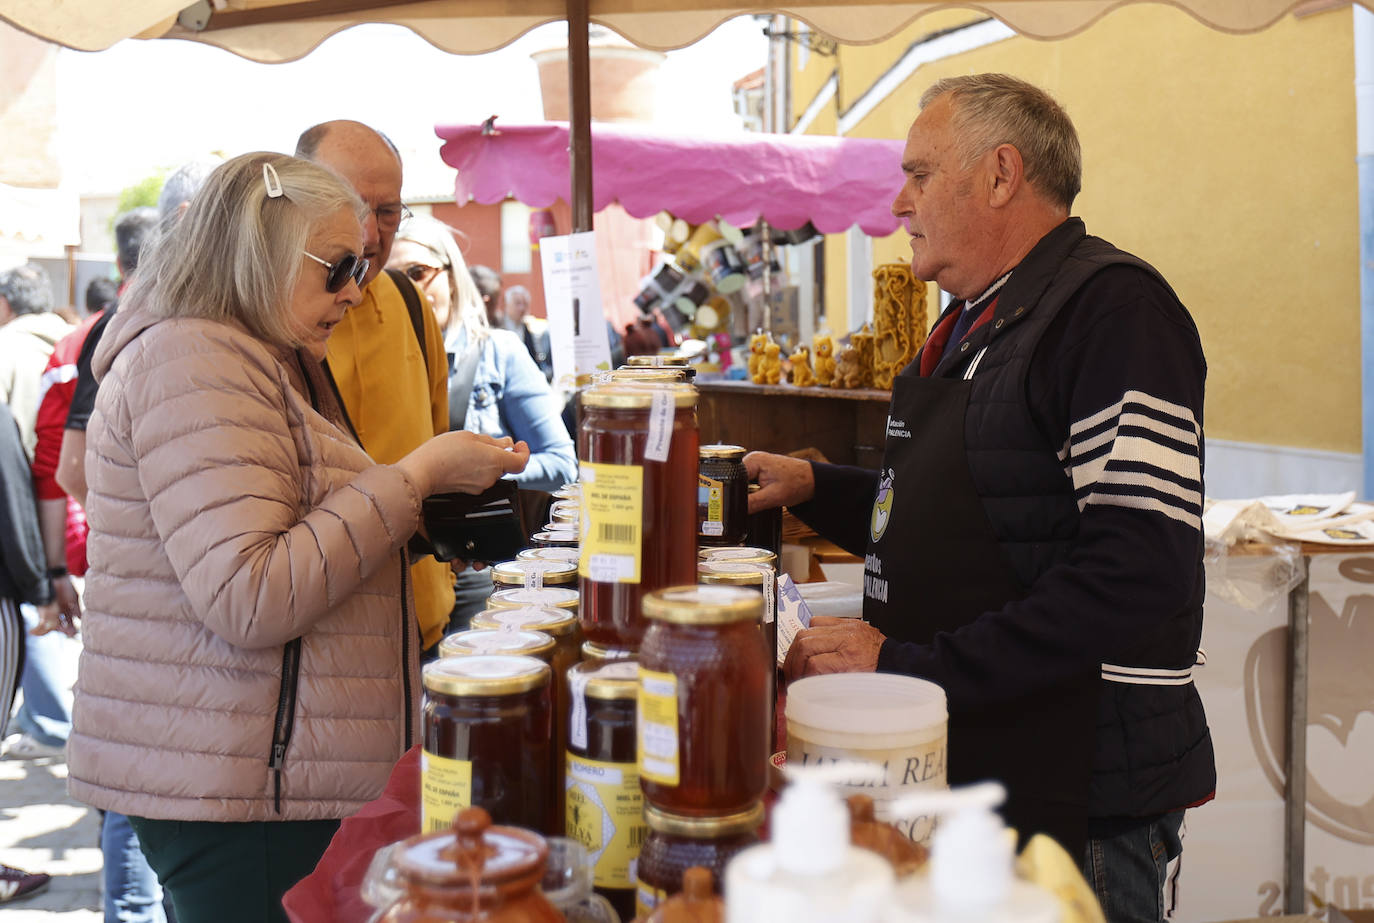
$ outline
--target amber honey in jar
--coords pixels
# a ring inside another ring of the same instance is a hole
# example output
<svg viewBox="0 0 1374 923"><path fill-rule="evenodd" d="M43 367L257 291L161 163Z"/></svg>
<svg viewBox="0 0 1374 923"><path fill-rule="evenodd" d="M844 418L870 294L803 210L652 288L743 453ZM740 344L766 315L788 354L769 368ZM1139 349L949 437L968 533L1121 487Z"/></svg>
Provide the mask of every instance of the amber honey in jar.
<svg viewBox="0 0 1374 923"><path fill-rule="evenodd" d="M569 727L567 763L566 835L584 844L593 860L593 886L613 904L624 920L632 918L634 906L634 865L647 830L643 818L643 798L639 782L635 739L638 666L632 659L600 663L584 661L570 669L568 679L572 704Z"/></svg>
<svg viewBox="0 0 1374 923"><path fill-rule="evenodd" d="M584 529L579 566L583 631L588 640L608 647L637 648L646 628L640 602L647 592L695 581L697 429L695 389L687 385L636 385L604 384L583 391L579 441Z"/></svg>
<svg viewBox="0 0 1374 923"><path fill-rule="evenodd" d="M567 561L523 559L516 560L501 562L493 565L490 569L494 590L524 587L534 589L550 586L559 586L576 589L577 577L577 565Z"/></svg>
<svg viewBox="0 0 1374 923"><path fill-rule="evenodd" d="M696 865L712 870L715 893L721 894L725 867L734 856L760 842L758 830L764 820L764 809L761 801L740 812L718 817L698 817L675 815L650 805L644 807L648 833L636 864L636 916L641 919L669 898L681 891L684 871Z"/></svg>
<svg viewBox="0 0 1374 923"><path fill-rule="evenodd" d="M738 546L746 539L748 520L748 475L743 462L745 448L734 445L715 444L701 446L699 453L697 511L698 545L703 546Z"/></svg>
<svg viewBox="0 0 1374 923"><path fill-rule="evenodd" d="M478 655L440 659L423 667L423 751L421 755L421 828L425 833L449 829L458 810L472 806L482 807L503 824L551 833L561 830L561 816L554 816L549 782L553 763L549 665L531 656Z"/></svg>
<svg viewBox="0 0 1374 923"><path fill-rule="evenodd" d="M469 629L446 634L439 642L439 658L493 654L532 656L550 664L555 650L554 638L542 632L525 630Z"/></svg>
<svg viewBox="0 0 1374 923"><path fill-rule="evenodd" d="M662 810L683 815L720 815L746 810L766 791L770 737L770 692L773 664L761 627L762 599L758 592L739 587L694 585L667 589L644 596L643 608L650 625L640 649L639 729L638 738L641 783L648 801Z"/></svg>
<svg viewBox="0 0 1374 923"><path fill-rule="evenodd" d="M474 615L471 620L472 629L513 633L536 632L553 638L554 646L549 662L552 670L551 698L554 720L554 745L549 782L557 816L561 822L564 791L564 768L569 706L567 671L580 660L581 633L576 614L570 610L545 607L522 607L509 609L488 609Z"/></svg>

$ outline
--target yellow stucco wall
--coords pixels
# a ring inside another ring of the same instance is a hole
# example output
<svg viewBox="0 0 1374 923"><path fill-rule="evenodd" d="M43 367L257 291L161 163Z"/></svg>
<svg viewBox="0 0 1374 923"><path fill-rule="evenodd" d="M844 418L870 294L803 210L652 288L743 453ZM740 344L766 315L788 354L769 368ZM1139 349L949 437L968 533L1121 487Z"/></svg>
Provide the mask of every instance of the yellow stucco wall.
<svg viewBox="0 0 1374 923"><path fill-rule="evenodd" d="M1266 31L1245 37L1212 32L1176 9L1150 4L1119 8L1079 36L1053 43L1014 38L922 67L848 134L852 136L904 137L921 91L940 76L989 70L1007 71L1051 90L1066 107L1078 127L1084 150L1084 190L1074 209L1091 231L1152 262L1169 279L1198 323L1209 364L1206 428L1211 438L1349 452L1360 452L1360 350L1357 189L1351 17L1348 10L1283 20ZM877 46L840 49L842 108L847 106L919 36L933 30L929 16L895 39ZM845 269L843 240L827 240L827 308L833 327L841 327ZM838 60L813 56L793 85L794 108L799 115ZM873 242L875 263L909 258L904 233ZM812 125L812 133L835 133L834 114Z"/></svg>

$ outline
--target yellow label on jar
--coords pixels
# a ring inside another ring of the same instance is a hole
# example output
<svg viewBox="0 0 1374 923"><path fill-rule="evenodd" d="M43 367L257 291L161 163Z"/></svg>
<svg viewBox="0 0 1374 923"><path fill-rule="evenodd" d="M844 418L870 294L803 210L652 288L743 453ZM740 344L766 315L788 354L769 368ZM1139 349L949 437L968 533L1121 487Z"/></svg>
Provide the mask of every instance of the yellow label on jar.
<svg viewBox="0 0 1374 923"><path fill-rule="evenodd" d="M471 806L472 796L472 765L470 761L447 758L421 750L421 832L436 832L450 829L458 811Z"/></svg>
<svg viewBox="0 0 1374 923"><path fill-rule="evenodd" d="M678 702L676 675L670 673L648 670L641 667L639 673L637 724L638 767L642 777L664 785L675 786L679 784Z"/></svg>
<svg viewBox="0 0 1374 923"><path fill-rule="evenodd" d="M579 469L583 486L582 514L584 519L579 574L596 583L640 583L643 517L642 513L643 467L634 465L617 465L582 462Z"/></svg>
<svg viewBox="0 0 1374 923"><path fill-rule="evenodd" d="M698 483L698 511L702 515L698 530L701 535L718 536L723 535L723 482L699 474Z"/></svg>
<svg viewBox="0 0 1374 923"><path fill-rule="evenodd" d="M643 799L635 764L602 762L586 759L569 752L567 756L566 795L566 834L586 846L594 865L594 885L598 887L625 889L635 886L631 870L648 830L643 817Z"/></svg>

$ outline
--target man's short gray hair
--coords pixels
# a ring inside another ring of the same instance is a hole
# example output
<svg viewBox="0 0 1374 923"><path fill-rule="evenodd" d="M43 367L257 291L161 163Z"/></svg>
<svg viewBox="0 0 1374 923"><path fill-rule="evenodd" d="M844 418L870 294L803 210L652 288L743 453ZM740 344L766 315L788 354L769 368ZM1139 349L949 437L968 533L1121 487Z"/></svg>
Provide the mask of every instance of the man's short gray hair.
<svg viewBox="0 0 1374 923"><path fill-rule="evenodd" d="M165 228L174 220L181 205L190 201L203 185L213 171L224 161L219 158L206 157L196 159L182 165L165 179L157 204L160 221Z"/></svg>
<svg viewBox="0 0 1374 923"><path fill-rule="evenodd" d="M53 310L54 300L51 282L48 273L39 265L31 263L0 273L0 297L7 299L11 311L17 315L47 313Z"/></svg>
<svg viewBox="0 0 1374 923"><path fill-rule="evenodd" d="M1009 143L1021 153L1027 182L1055 202L1069 210L1081 187L1082 168L1080 142L1070 117L1049 93L1011 75L991 73L945 78L930 86L920 98L921 109L947 94L951 99L955 142L966 167L997 146Z"/></svg>
<svg viewBox="0 0 1374 923"><path fill-rule="evenodd" d="M291 317L291 295L305 259L303 253L313 228L340 210L349 211L361 224L368 212L354 191L333 172L307 161L281 154L258 152L237 156L214 170L173 229L162 235L143 256L140 267L122 303L164 317L199 317L225 323L239 323L265 342L294 347L301 344ZM264 163L273 166L283 194L269 198L264 179Z"/></svg>

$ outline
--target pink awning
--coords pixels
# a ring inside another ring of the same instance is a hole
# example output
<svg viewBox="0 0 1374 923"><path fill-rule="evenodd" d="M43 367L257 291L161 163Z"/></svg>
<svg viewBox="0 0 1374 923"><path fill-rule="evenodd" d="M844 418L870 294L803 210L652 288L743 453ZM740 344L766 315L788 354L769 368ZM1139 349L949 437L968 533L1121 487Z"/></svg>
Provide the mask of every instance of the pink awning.
<svg viewBox="0 0 1374 923"><path fill-rule="evenodd" d="M792 230L811 222L822 233L839 233L856 224L868 235L885 236L899 227L889 208L903 180L900 168L902 140L761 134L714 138L658 134L634 125L596 123L592 125L593 211L617 201L631 215L643 218L665 211L694 225L718 217L737 227L749 227L761 216L777 229ZM491 204L512 197L532 207L545 207L569 194L568 124L551 122L527 125L496 125L494 133L483 134L481 126L436 126L443 160L457 170L455 201Z"/></svg>

